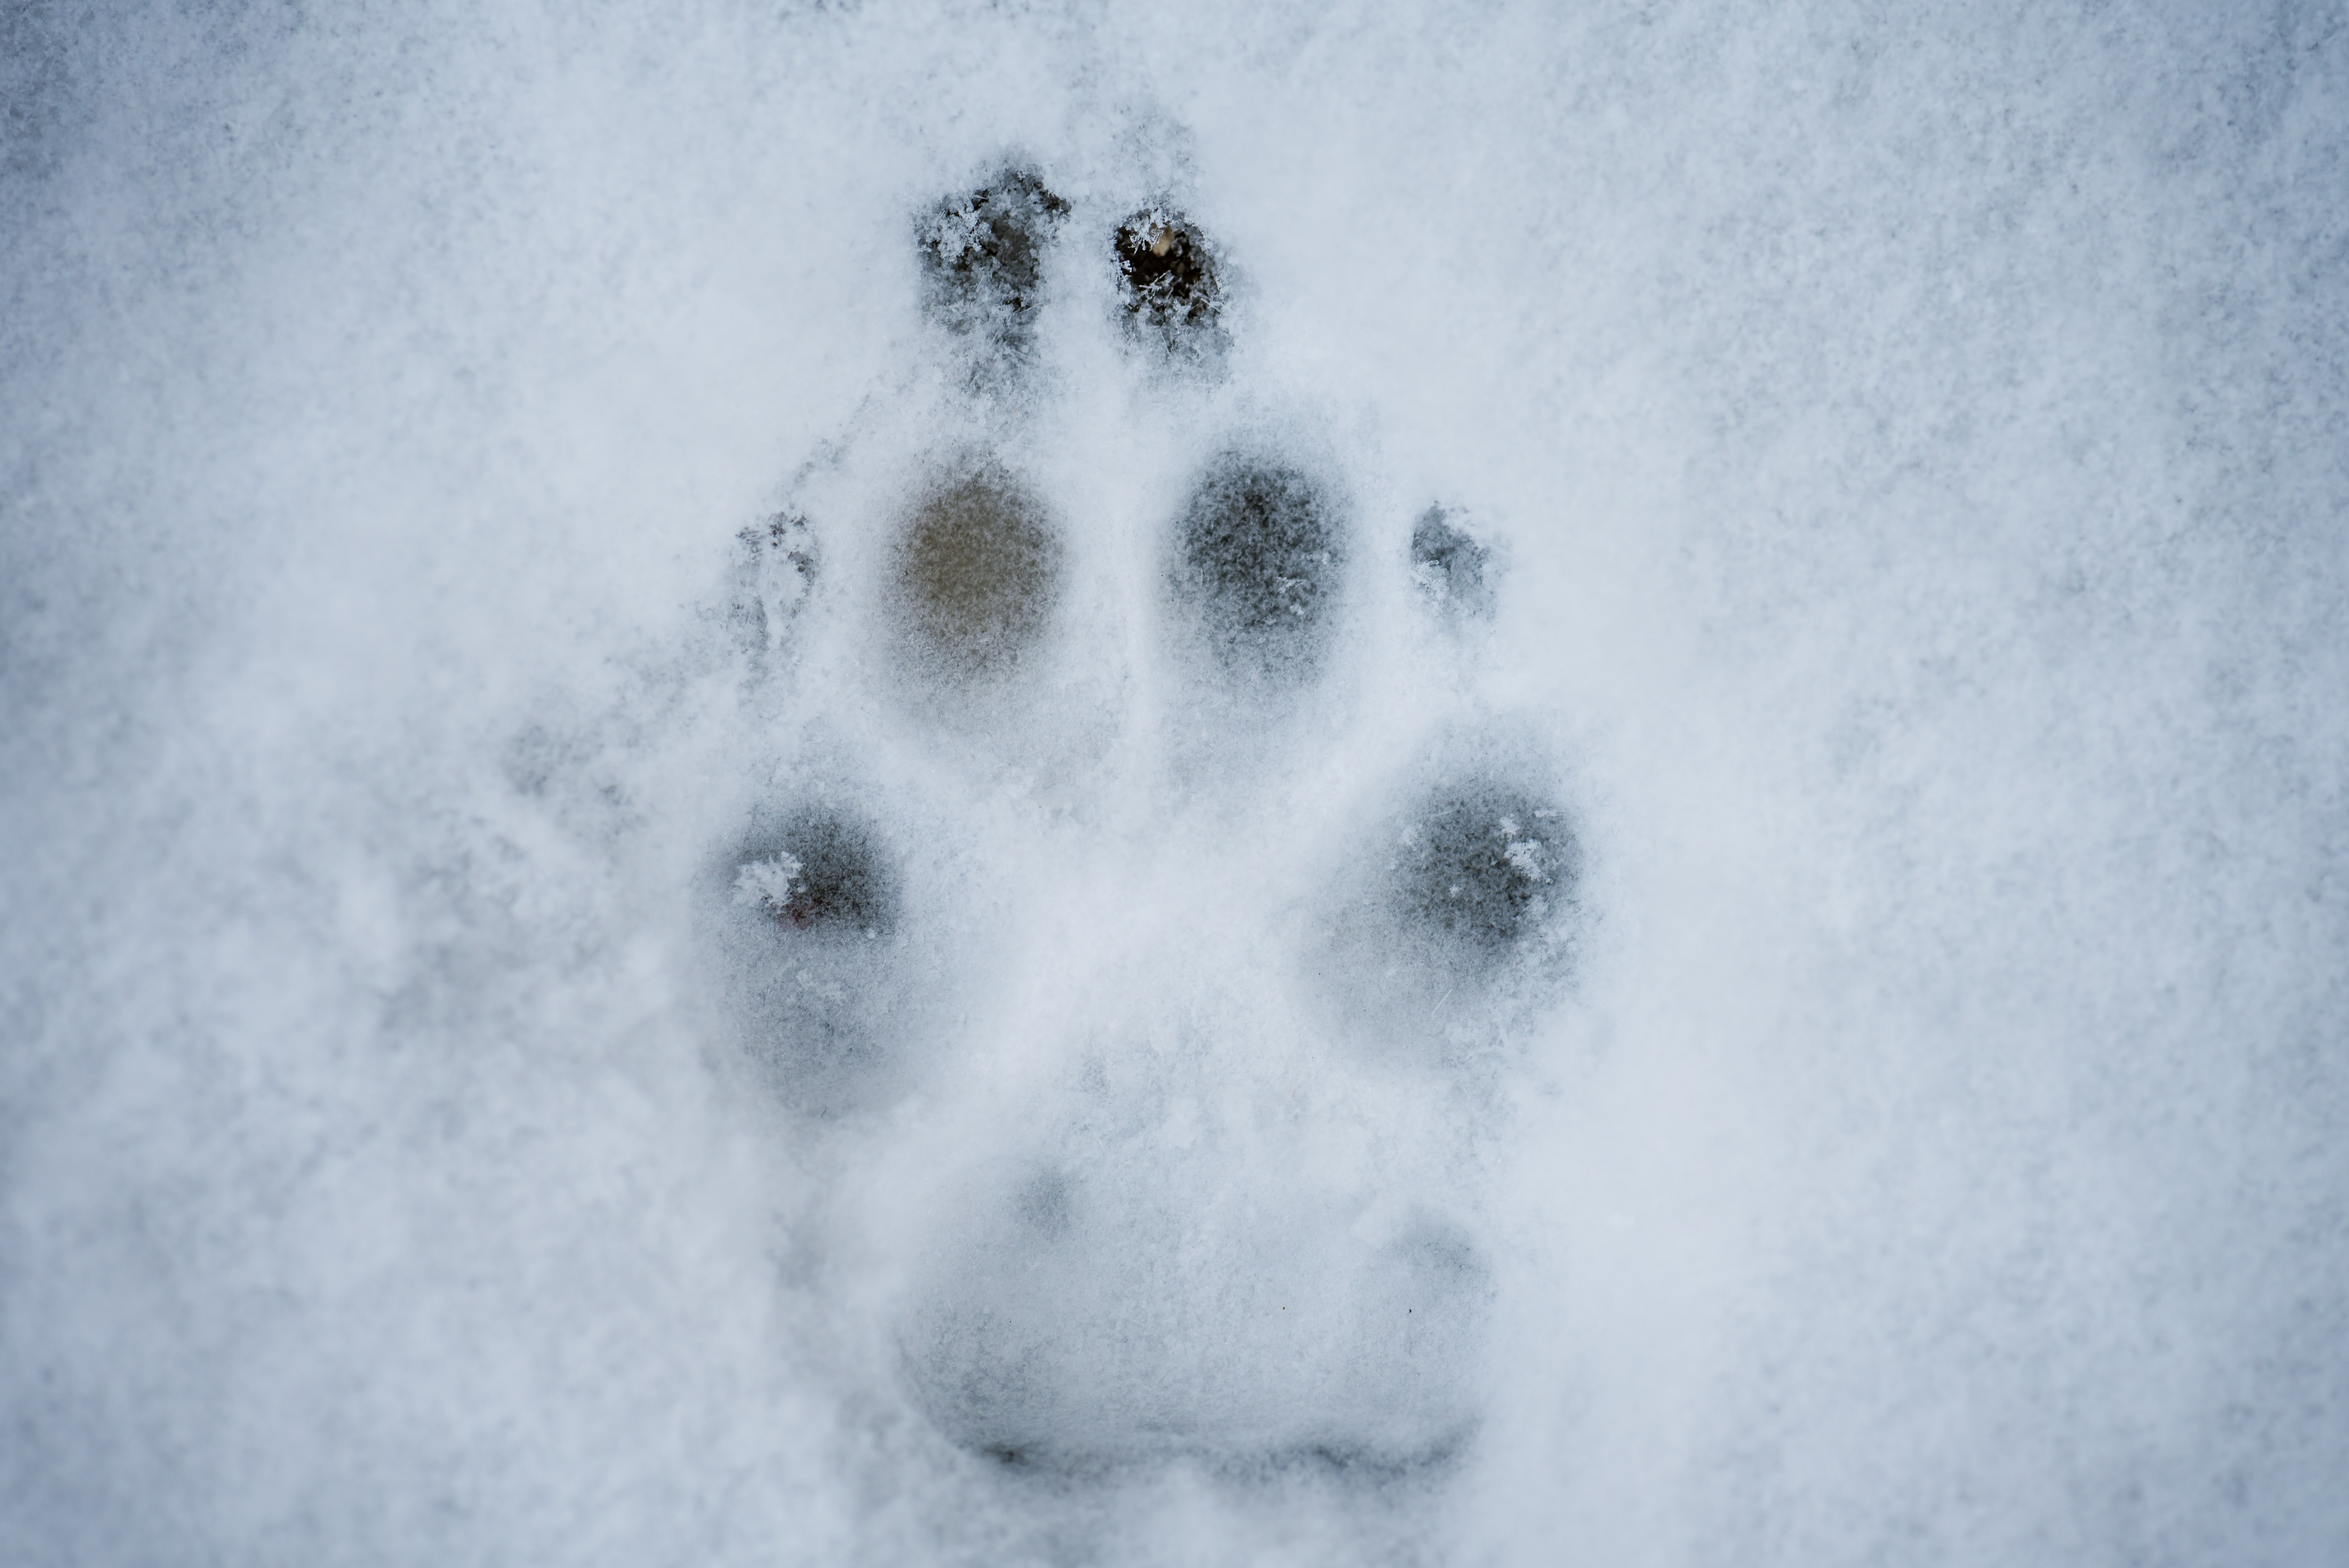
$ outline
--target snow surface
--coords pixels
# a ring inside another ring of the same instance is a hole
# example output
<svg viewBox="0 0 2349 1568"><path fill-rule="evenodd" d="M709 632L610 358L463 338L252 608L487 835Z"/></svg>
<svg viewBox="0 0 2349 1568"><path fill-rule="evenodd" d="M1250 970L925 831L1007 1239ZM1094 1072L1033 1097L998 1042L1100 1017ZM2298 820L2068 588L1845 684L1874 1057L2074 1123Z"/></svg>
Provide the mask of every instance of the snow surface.
<svg viewBox="0 0 2349 1568"><path fill-rule="evenodd" d="M605 6L76 6L34 0L5 17L0 444L0 1559L12 1563L2336 1563L2349 1551L2349 41L2339 5ZM1192 487L1229 452L1292 466L1343 512L1350 553L1309 678L1230 685L1168 591L1162 546ZM1011 675L958 675L914 651L889 583L895 520L974 453L1014 465L1067 547L1051 631ZM1376 892L1430 800L1537 792L1574 822L1578 892L1537 961L1451 963ZM964 345L924 315L919 224L1013 160L1071 201L1027 373L972 386ZM1164 199L1224 248L1229 344L1210 365L1155 372L1114 325L1113 225ZM813 812L874 858L874 934L792 931L732 893ZM1493 552L1490 625L1431 615L1412 590L1412 530L1435 506Z"/></svg>

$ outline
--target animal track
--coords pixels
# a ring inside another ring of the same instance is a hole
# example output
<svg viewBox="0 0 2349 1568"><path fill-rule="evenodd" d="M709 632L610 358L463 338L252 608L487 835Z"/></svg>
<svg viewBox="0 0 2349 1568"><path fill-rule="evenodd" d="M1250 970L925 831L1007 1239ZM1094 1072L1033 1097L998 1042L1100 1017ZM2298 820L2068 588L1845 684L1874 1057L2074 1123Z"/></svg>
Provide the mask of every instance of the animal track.
<svg viewBox="0 0 2349 1568"><path fill-rule="evenodd" d="M1454 510L1358 504L1342 463L1225 384L1228 262L1195 222L1159 202L1108 222L1015 166L919 224L927 315L961 366L888 432L841 443L800 478L783 514L753 533L746 607L778 749L766 796L710 862L704 926L742 1047L807 1138L912 1171L926 1209L885 1325L892 1384L964 1462L1080 1480L1181 1462L1228 1479L1309 1470L1375 1483L1444 1471L1478 1430L1495 1271L1477 1226L1476 1149L1494 1130L1490 1085L1531 1016L1558 996L1577 924L1583 851L1539 749L1489 732L1464 694L1428 740L1384 747L1358 653L1375 605L1413 603L1426 666L1469 665L1475 624L1496 611L1494 556ZM1041 381L1044 312L1081 307L1091 277L1134 375L1131 448L1071 456L1087 426ZM958 1115L953 1138L915 1131Z"/></svg>

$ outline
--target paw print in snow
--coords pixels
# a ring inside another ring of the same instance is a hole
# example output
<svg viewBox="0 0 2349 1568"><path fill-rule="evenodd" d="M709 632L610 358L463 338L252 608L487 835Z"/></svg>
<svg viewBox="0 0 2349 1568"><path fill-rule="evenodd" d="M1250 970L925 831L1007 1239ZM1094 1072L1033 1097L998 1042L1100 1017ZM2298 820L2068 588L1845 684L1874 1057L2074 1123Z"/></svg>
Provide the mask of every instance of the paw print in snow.
<svg viewBox="0 0 2349 1568"><path fill-rule="evenodd" d="M1495 552L1461 511L1360 477L1367 459L1256 385L1230 306L1231 262L1195 220L1164 201L1097 210L1016 166L916 223L928 351L868 418L796 477L778 518L748 534L753 703L767 745L740 830L712 848L702 926L737 1047L802 1142L854 1178L810 1224L804 1289L853 1295L872 1382L945 1463L1083 1480L1185 1464L1214 1475L1441 1476L1474 1446L1491 1373L1484 1357L1496 1276L1480 1225L1478 1165L1505 1126L1514 1049L1568 984L1583 854L1539 728L1495 716L1478 696L1480 631L1500 609ZM1079 396L1073 361L1120 367ZM844 1259L886 1256L854 1287Z"/></svg>

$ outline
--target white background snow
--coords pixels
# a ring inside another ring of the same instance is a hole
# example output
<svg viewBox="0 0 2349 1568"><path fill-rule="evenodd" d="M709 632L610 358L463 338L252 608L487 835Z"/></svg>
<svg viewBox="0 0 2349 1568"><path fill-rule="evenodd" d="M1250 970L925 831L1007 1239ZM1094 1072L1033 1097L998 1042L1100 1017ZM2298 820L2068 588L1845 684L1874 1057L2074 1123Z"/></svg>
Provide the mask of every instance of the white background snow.
<svg viewBox="0 0 2349 1568"><path fill-rule="evenodd" d="M1735 5L1660 1L1563 6L245 6L10 7L0 284L0 1560L18 1563L1459 1561L1506 1563L2336 1563L2349 1559L2349 59L2338 5ZM1472 496L1510 552L1493 688L1570 755L1606 904L1574 1004L1531 1064L1495 1181L1498 1390L1471 1460L1425 1506L1164 1488L1114 1518L917 1473L865 1447L856 1380L828 1361L777 1239L845 1172L787 1149L794 1124L741 1105L706 1052L688 880L748 799L711 649L735 534L923 348L910 216L1014 150L1097 202L1184 165L1194 211L1236 258L1246 361L1427 495Z"/></svg>

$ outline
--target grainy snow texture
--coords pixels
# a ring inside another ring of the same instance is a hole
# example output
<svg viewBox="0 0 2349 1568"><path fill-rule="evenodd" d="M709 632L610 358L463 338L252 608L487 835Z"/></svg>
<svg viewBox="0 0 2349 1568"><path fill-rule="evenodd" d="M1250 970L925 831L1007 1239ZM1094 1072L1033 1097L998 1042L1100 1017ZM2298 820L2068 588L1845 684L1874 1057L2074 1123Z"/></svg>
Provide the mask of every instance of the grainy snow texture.
<svg viewBox="0 0 2349 1568"><path fill-rule="evenodd" d="M2340 5L1164 6L69 5L27 0L0 35L0 1560L11 1564L829 1563L2340 1564L2349 1553L2349 26Z"/></svg>

